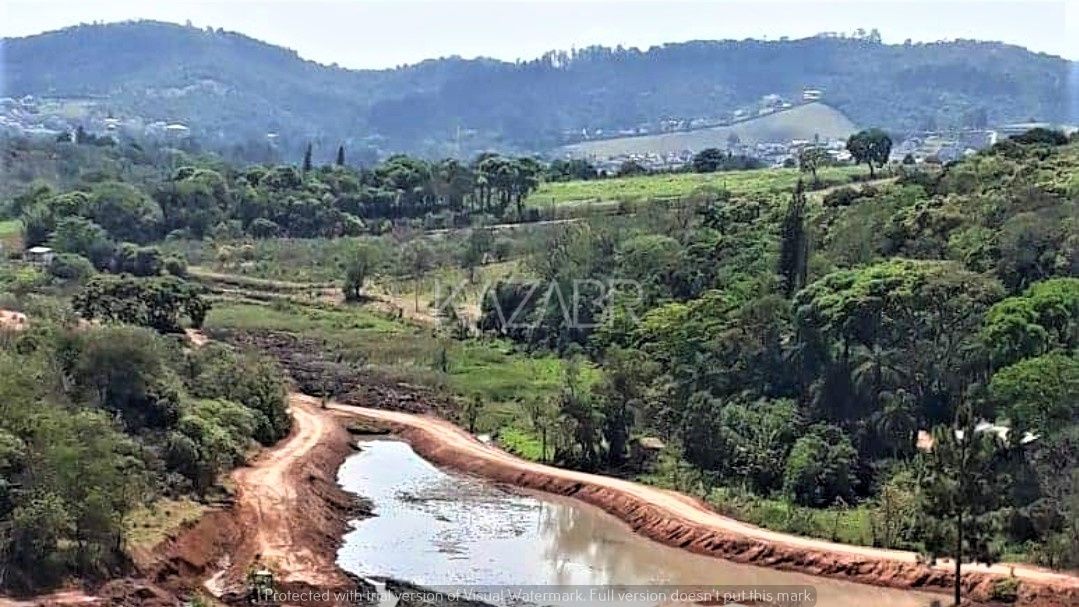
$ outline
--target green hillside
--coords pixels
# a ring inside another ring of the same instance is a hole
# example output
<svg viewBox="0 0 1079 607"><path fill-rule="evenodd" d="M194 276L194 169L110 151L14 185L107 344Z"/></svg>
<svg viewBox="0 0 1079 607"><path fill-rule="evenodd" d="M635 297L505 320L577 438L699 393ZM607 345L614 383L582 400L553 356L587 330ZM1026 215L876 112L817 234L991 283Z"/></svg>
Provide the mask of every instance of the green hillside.
<svg viewBox="0 0 1079 607"><path fill-rule="evenodd" d="M583 129L613 132L667 119L712 118L757 102L763 95L778 94L794 100L807 85L824 91L826 102L860 125L874 125L898 132L927 128L1007 123L1031 118L1065 123L1075 118L1068 87L1071 62L1002 43L969 41L891 46L872 39L816 37L787 41L727 40L664 44L646 49L589 48L547 53L532 60L515 63L486 59L443 58L385 70L353 70L306 61L295 52L236 33L153 22L82 25L35 36L0 40L4 95L77 99L98 114L186 123L205 144L230 148L249 139L260 141L272 130L294 159L314 140L316 160L328 161L342 140L352 150L370 146L384 152L407 151L431 156L464 155L487 150L544 151L569 143ZM826 112L805 118L837 133L852 127L849 123ZM780 130L785 137L798 113L770 118L754 128ZM701 145L695 133L675 135L669 146Z"/></svg>
<svg viewBox="0 0 1079 607"><path fill-rule="evenodd" d="M579 143L561 148L566 153L575 156L589 156L604 157L629 154L680 152L686 150L698 151L710 147L725 148L732 133L743 143L774 142L785 142L799 139L810 140L817 136L823 139L843 139L858 128L843 112L823 103L811 103L728 126L713 127L661 134L618 138Z"/></svg>

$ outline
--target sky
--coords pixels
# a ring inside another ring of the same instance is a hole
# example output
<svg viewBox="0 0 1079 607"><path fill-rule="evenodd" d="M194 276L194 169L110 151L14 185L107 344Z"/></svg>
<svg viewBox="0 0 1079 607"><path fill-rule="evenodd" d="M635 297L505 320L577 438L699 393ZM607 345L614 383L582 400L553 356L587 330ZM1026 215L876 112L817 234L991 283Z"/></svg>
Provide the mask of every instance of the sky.
<svg viewBox="0 0 1079 607"><path fill-rule="evenodd" d="M800 0L585 0L484 0L225 0L0 0L0 37L25 36L81 23L150 19L236 31L270 43L294 49L304 58L351 68L386 68L442 56L491 57L507 60L531 59L549 50L577 48L595 44L642 47L685 40L804 37L827 31L852 32L858 28L878 28L887 43L900 43L907 39L920 42L967 38L1002 41L1079 61L1079 0Z"/></svg>

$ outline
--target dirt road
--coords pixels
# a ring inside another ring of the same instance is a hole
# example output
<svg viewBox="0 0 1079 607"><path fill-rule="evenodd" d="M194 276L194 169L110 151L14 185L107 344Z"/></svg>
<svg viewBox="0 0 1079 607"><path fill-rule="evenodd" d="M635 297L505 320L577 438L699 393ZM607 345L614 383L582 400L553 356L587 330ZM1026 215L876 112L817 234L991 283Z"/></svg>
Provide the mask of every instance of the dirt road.
<svg viewBox="0 0 1079 607"><path fill-rule="evenodd" d="M916 553L842 544L767 530L720 515L693 498L678 493L604 476L560 469L523 460L480 442L453 424L434 417L335 404L330 408L392 426L423 456L440 464L526 487L572 496L601 507L626 521L637 531L660 541L699 552L747 562L880 584L905 587L946 586L953 567L946 563L938 563L932 571L920 564ZM989 579L984 574L1004 576L1013 574L1022 580L1052 586L1053 593L1064 588L1079 598L1079 577L1026 566L997 565L992 567L964 565L964 578L971 588ZM902 576L915 576L906 581Z"/></svg>
<svg viewBox="0 0 1079 607"><path fill-rule="evenodd" d="M235 470L231 476L236 492L234 516L239 528L240 546L234 546L220 570L209 578L206 588L218 595L242 581L255 560L277 574L279 582L303 584L323 588L333 588L349 584L335 567L334 533L340 530L324 533L318 519L335 519L322 502L326 498L311 486L315 483L336 486L335 473L339 461L325 469L323 459L316 454L318 448L334 445L336 451L348 443L347 435L332 413L321 410L316 399L292 393L289 400L294 429L287 438L262 453L247 466Z"/></svg>

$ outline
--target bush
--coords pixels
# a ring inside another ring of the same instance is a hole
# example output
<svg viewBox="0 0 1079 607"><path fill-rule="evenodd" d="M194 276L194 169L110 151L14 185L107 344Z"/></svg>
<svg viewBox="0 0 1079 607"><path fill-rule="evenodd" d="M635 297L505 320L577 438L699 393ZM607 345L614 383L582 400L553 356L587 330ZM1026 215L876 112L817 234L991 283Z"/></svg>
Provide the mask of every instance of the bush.
<svg viewBox="0 0 1079 607"><path fill-rule="evenodd" d="M193 376L189 383L191 392L201 398L224 399L241 404L254 412L253 437L263 444L271 444L287 435L291 427L291 419L287 412L286 388L281 378L283 373L272 360L255 354L238 352L222 345L210 345L192 354Z"/></svg>
<svg viewBox="0 0 1079 607"><path fill-rule="evenodd" d="M994 581L990 590L990 598L995 601L1010 603L1017 601L1020 584L1019 579L1012 577L1000 579Z"/></svg>
<svg viewBox="0 0 1079 607"><path fill-rule="evenodd" d="M186 262L183 258L175 256L170 256L164 260L164 268L167 274L180 278L183 278L187 276L187 266Z"/></svg>
<svg viewBox="0 0 1079 607"><path fill-rule="evenodd" d="M94 267L90 260L80 255L67 253L62 253L55 256L49 266L48 270L51 275L62 280L68 281L72 281L80 283L94 275L95 271Z"/></svg>
<svg viewBox="0 0 1079 607"><path fill-rule="evenodd" d="M839 188L825 195L822 202L825 206L840 207L850 206L854 201L861 196L860 192L852 187L848 186Z"/></svg>

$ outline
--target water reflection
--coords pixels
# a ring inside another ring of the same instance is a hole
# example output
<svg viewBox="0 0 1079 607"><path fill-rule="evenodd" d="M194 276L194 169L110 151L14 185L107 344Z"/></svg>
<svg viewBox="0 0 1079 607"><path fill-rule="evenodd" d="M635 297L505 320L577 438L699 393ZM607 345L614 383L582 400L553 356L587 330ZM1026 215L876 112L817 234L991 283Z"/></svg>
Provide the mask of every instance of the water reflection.
<svg viewBox="0 0 1079 607"><path fill-rule="evenodd" d="M625 524L597 509L572 500L500 487L479 479L441 471L415 454L406 443L388 440L372 440L361 443L362 451L348 459L340 471L339 480L346 489L371 499L377 516L356 523L346 536L338 558L343 568L361 576L389 576L427 586L450 585L608 585L693 584L758 586L762 587L810 585L816 589L818 605L849 607L887 604L891 607L928 607L935 595L878 588L739 564L666 547L634 534Z"/></svg>

